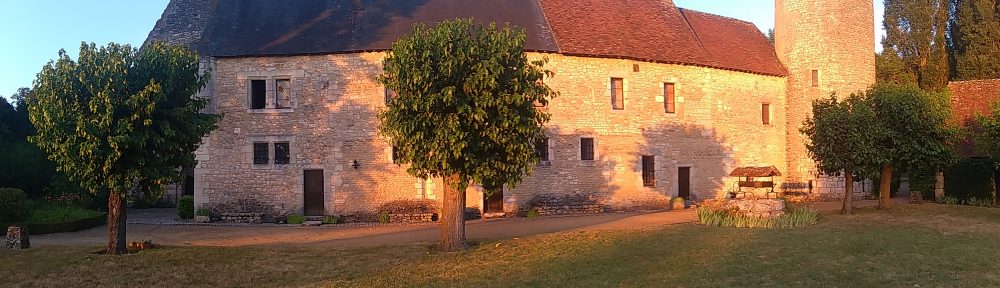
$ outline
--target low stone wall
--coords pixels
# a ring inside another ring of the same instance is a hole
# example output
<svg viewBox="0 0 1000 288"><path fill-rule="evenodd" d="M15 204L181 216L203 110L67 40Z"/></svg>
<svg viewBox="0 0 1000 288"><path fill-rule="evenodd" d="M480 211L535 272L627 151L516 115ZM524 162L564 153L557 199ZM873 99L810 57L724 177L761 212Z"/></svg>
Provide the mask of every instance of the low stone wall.
<svg viewBox="0 0 1000 288"><path fill-rule="evenodd" d="M742 198L738 199L723 199L712 202L703 203L707 206L714 207L725 210L734 210L742 214L753 217L778 217L783 215L786 204L784 200L778 199L765 199Z"/></svg>
<svg viewBox="0 0 1000 288"><path fill-rule="evenodd" d="M410 213L408 214L389 214L389 223L418 223L435 222L438 218L436 213Z"/></svg>
<svg viewBox="0 0 1000 288"><path fill-rule="evenodd" d="M608 207L600 201L591 197L580 195L561 196L547 195L540 195L529 201L528 209L524 213L531 210L536 211L540 216L549 215L589 214L593 214L604 213L608 211Z"/></svg>
<svg viewBox="0 0 1000 288"><path fill-rule="evenodd" d="M263 213L220 213L220 221L228 223L251 223L258 224L263 223L264 215Z"/></svg>

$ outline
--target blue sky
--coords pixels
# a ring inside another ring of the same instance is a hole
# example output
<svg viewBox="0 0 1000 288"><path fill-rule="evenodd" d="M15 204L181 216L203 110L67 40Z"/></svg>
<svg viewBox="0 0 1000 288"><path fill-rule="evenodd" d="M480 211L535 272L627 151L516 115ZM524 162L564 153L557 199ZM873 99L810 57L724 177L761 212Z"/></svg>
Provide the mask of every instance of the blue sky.
<svg viewBox="0 0 1000 288"><path fill-rule="evenodd" d="M59 49L65 49L72 55L76 55L81 41L103 44L113 42L140 45L164 10L168 0L39 0L24 1L4 1L0 14L0 44L0 95L6 97L15 93L17 88L30 86L36 74L46 62L56 57ZM774 0L675 0L675 4L681 7L752 21L765 32L774 26ZM881 5L876 5L877 31L881 31Z"/></svg>

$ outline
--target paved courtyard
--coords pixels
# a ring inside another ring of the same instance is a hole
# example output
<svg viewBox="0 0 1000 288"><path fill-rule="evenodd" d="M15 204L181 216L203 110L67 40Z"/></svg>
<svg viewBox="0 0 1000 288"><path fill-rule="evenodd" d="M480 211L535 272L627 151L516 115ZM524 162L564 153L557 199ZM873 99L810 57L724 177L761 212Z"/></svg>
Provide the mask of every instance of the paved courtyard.
<svg viewBox="0 0 1000 288"><path fill-rule="evenodd" d="M318 226L262 225L231 226L215 225L175 225L180 222L171 220L173 209L132 210L127 231L129 240L151 240L155 243L174 246L240 246L263 245L292 246L313 246L339 248L386 246L420 243L431 243L438 240L439 229L436 223L399 225L370 225L366 226L348 225ZM697 216L695 210L640 213L614 213L580 216L555 216L530 219L525 218L478 220L466 222L467 238L472 241L513 238L545 233L584 231L652 229L676 224L696 222ZM31 240L34 246L73 245L103 245L107 240L107 226L102 226L82 231L33 236ZM828 212L840 210L840 202L810 203L817 210ZM877 201L856 201L857 207L869 207L877 205Z"/></svg>

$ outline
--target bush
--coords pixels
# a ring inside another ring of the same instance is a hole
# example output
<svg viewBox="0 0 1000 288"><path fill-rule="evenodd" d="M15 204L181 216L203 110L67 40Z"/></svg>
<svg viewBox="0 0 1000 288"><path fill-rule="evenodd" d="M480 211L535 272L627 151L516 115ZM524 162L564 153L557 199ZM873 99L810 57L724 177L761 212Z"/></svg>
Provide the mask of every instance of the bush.
<svg viewBox="0 0 1000 288"><path fill-rule="evenodd" d="M288 224L301 224L305 223L306 219L306 217L302 215L288 215L287 220Z"/></svg>
<svg viewBox="0 0 1000 288"><path fill-rule="evenodd" d="M946 195L937 199L937 202L941 204L952 205L958 205L962 202L957 197L951 196Z"/></svg>
<svg viewBox="0 0 1000 288"><path fill-rule="evenodd" d="M212 212L212 210L207 208L201 208L196 211L196 215L199 216L211 216Z"/></svg>
<svg viewBox="0 0 1000 288"><path fill-rule="evenodd" d="M177 206L177 210L178 216L182 219L190 219L194 218L194 214L195 210L194 207L194 200L193 196L188 195L184 195L179 198Z"/></svg>
<svg viewBox="0 0 1000 288"><path fill-rule="evenodd" d="M699 221L704 225L713 226L744 228L790 228L815 224L818 219L818 213L814 210L806 207L792 206L788 206L782 216L776 217L763 217L749 216L732 209L721 209L709 207L704 207L698 208Z"/></svg>
<svg viewBox="0 0 1000 288"><path fill-rule="evenodd" d="M322 221L322 224L338 224L339 220L339 217L333 215L324 216L324 217Z"/></svg>
<svg viewBox="0 0 1000 288"><path fill-rule="evenodd" d="M23 221L29 216L27 197L23 190L12 188L0 188L0 223L18 223Z"/></svg>
<svg viewBox="0 0 1000 288"><path fill-rule="evenodd" d="M535 218L539 216L539 214L538 210L534 209L530 209L527 213L526 217L529 218Z"/></svg>
<svg viewBox="0 0 1000 288"><path fill-rule="evenodd" d="M671 203L684 203L685 199L681 197L675 197L671 199Z"/></svg>
<svg viewBox="0 0 1000 288"><path fill-rule="evenodd" d="M379 223L383 223L383 224L391 222L390 221L389 211L382 211L377 215L377 219Z"/></svg>
<svg viewBox="0 0 1000 288"><path fill-rule="evenodd" d="M81 207L77 204L71 202L35 201L29 203L30 210L28 216L24 222L27 224L50 224L65 223L102 216L102 212L86 209Z"/></svg>
<svg viewBox="0 0 1000 288"><path fill-rule="evenodd" d="M992 199L994 192L993 182L994 174L994 163L992 160L980 158L967 158L960 161L945 170L945 191L946 195L961 199L970 199L974 198L987 199Z"/></svg>

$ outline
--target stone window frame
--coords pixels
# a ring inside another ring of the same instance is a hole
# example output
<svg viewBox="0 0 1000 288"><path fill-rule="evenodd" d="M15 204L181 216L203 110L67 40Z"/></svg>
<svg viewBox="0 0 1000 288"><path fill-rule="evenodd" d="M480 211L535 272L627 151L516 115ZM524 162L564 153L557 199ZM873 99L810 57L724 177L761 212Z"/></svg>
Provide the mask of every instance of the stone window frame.
<svg viewBox="0 0 1000 288"><path fill-rule="evenodd" d="M546 144L546 151L548 154L548 160L539 160L538 166L551 166L555 157L555 148L554 150L555 143L555 138L547 134L543 136L545 136Z"/></svg>
<svg viewBox="0 0 1000 288"><path fill-rule="evenodd" d="M250 163L252 169L259 170L283 170L295 165L295 156L298 151L299 147L296 146L295 136L287 135L258 135L254 136L249 136L247 140L248 153L246 153L247 157L247 163ZM253 147L255 143L267 143L268 147L268 164L256 164L254 161L254 151ZM276 163L275 143L288 143L289 147L288 155L289 157L289 164L280 164Z"/></svg>
<svg viewBox="0 0 1000 288"><path fill-rule="evenodd" d="M761 122L763 126L769 126L773 125L773 108L770 101L762 101L760 105L760 110ZM764 111L766 106L766 112Z"/></svg>
<svg viewBox="0 0 1000 288"><path fill-rule="evenodd" d="M821 84L821 74L819 69L812 69L809 74L810 84L811 87L819 87Z"/></svg>
<svg viewBox="0 0 1000 288"><path fill-rule="evenodd" d="M656 158L658 158L655 154L649 153L640 153L639 158L640 174L642 186L646 188L653 188L657 187L657 173L662 169L657 169L656 163L658 162ZM651 159L652 163L649 164L651 170L648 174L646 170L647 166L646 163L646 159ZM647 175L652 176L651 183L647 181Z"/></svg>
<svg viewBox="0 0 1000 288"><path fill-rule="evenodd" d="M606 94L611 101L610 106L612 111L622 111L626 110L627 103L626 98L628 90L627 87L627 81L625 77L617 76L612 75L612 76L608 78L607 85L607 92ZM621 80L621 107L616 107L616 102L614 82L617 80Z"/></svg>
<svg viewBox="0 0 1000 288"><path fill-rule="evenodd" d="M597 163L600 158L599 147L599 141L597 137L593 134L583 134L576 138L575 145L576 150L577 158L581 166L592 167L596 166ZM582 139L587 138L593 139L593 160L584 160L583 158Z"/></svg>
<svg viewBox="0 0 1000 288"><path fill-rule="evenodd" d="M284 71L269 71L239 72L236 77L239 86L243 87L246 99L244 103L247 113L291 113L298 107L301 85L300 81L304 76L304 71L298 70L288 70ZM265 108L261 109L252 109L252 85L250 85L252 80L264 80L266 84ZM277 98L276 88L278 80L289 80L290 107L277 107Z"/></svg>

